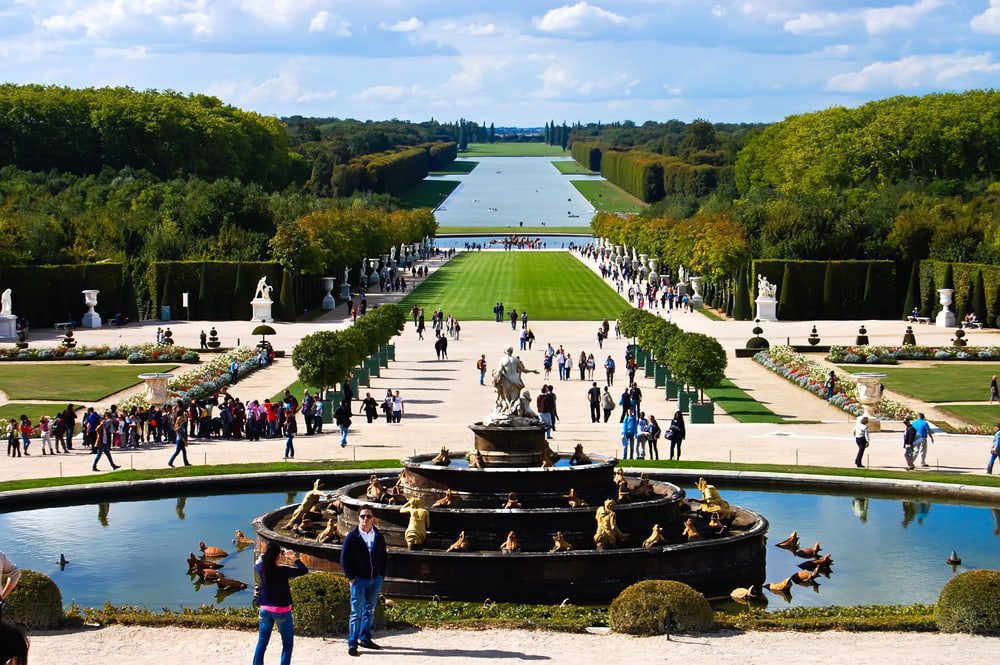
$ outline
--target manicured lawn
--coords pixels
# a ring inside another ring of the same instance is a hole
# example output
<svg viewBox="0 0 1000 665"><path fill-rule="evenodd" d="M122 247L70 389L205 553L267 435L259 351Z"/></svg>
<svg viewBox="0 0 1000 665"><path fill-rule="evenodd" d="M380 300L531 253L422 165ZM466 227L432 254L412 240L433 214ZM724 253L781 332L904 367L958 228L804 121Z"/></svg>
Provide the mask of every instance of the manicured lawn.
<svg viewBox="0 0 1000 665"><path fill-rule="evenodd" d="M447 165L446 165L444 169L437 171L432 171L428 174L434 176L447 175L464 175L472 172L480 163L476 161L471 161L457 160Z"/></svg>
<svg viewBox="0 0 1000 665"><path fill-rule="evenodd" d="M0 365L0 389L12 400L30 400L35 399L77 402L93 402L143 382L136 376L141 373L169 372L177 365L114 365L64 362L40 363L19 362Z"/></svg>
<svg viewBox="0 0 1000 665"><path fill-rule="evenodd" d="M990 380L993 374L1000 375L1000 363L979 362L959 363L953 361L937 363L929 367L893 367L862 365L839 365L842 370L849 373L874 372L887 374L882 381L887 389L930 403L961 401L988 401Z"/></svg>
<svg viewBox="0 0 1000 665"><path fill-rule="evenodd" d="M758 402L728 379L724 379L720 386L705 391L713 400L720 407L729 415L741 423L779 423L786 422L780 417L764 405Z"/></svg>
<svg viewBox="0 0 1000 665"><path fill-rule="evenodd" d="M598 174L583 166L574 160L570 161L553 161L552 164L561 174L577 174L596 175Z"/></svg>
<svg viewBox="0 0 1000 665"><path fill-rule="evenodd" d="M437 208L461 182L454 180L431 180L425 179L413 187L409 188L398 197L404 206L410 208Z"/></svg>
<svg viewBox="0 0 1000 665"><path fill-rule="evenodd" d="M607 212L638 212L644 208L645 204L639 200L615 185L605 180L576 180L571 183L598 211Z"/></svg>
<svg viewBox="0 0 1000 665"><path fill-rule="evenodd" d="M707 307L703 307L695 310L710 319L714 321L724 321L725 319L721 316L713 309Z"/></svg>
<svg viewBox="0 0 1000 665"><path fill-rule="evenodd" d="M33 425L37 427L41 417L47 414L52 419L58 413L62 412L65 408L65 404L14 403L13 403L0 406L0 423L5 427L8 420L12 418L19 419L22 414L27 415ZM37 438L37 434L32 438Z"/></svg>
<svg viewBox="0 0 1000 665"><path fill-rule="evenodd" d="M498 156L510 157L519 156L562 156L569 155L568 151L563 151L559 146L550 146L541 142L521 143L498 143L489 144L468 144L467 150L459 153L460 157L475 157Z"/></svg>
<svg viewBox="0 0 1000 665"><path fill-rule="evenodd" d="M513 233L527 235L554 234L585 235L592 236L592 231L590 225L580 226L523 226L510 225L506 226L440 226L437 231L438 235L452 234L457 235L480 234L484 233L497 235Z"/></svg>
<svg viewBox="0 0 1000 665"><path fill-rule="evenodd" d="M962 405L942 406L936 407L940 410L946 412L972 424L987 427L995 426L1000 419L1000 405L995 404L967 405Z"/></svg>
<svg viewBox="0 0 1000 665"><path fill-rule="evenodd" d="M429 313L439 307L460 320L490 320L494 318L492 309L499 300L505 307L505 315L515 308L519 313L527 309L529 320L575 320L592 321L617 317L628 303L568 252L514 251L491 253L461 253L443 266L402 301L405 310L417 304Z"/></svg>

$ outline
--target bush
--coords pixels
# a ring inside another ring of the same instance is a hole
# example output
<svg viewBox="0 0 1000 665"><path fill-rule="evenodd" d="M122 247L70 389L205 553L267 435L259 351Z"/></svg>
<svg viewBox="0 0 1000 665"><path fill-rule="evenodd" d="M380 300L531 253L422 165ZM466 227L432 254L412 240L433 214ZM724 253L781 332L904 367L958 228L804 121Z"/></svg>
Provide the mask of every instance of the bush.
<svg viewBox="0 0 1000 665"><path fill-rule="evenodd" d="M938 600L936 618L939 629L943 632L962 632L984 634L1000 634L1000 570L974 570L959 574L945 585Z"/></svg>
<svg viewBox="0 0 1000 665"><path fill-rule="evenodd" d="M714 626L714 616L710 605L703 595L685 584L676 581L649 580L630 585L616 597L609 607L609 625L616 632L638 635L662 635L666 624L671 631L696 632L711 630Z"/></svg>
<svg viewBox="0 0 1000 665"><path fill-rule="evenodd" d="M41 573L27 569L22 571L21 579L13 592L8 596L4 609L4 618L13 623L31 629L48 629L58 627L62 622L64 617L61 592L52 579Z"/></svg>
<svg viewBox="0 0 1000 665"><path fill-rule="evenodd" d="M297 631L303 634L321 635L347 632L350 613L350 586L346 578L338 574L323 572L314 572L292 580L290 587L292 595L294 618ZM375 614L375 627L384 627L384 604L378 603Z"/></svg>
<svg viewBox="0 0 1000 665"><path fill-rule="evenodd" d="M748 339L745 345L747 349L752 349L756 350L767 349L769 348L769 344L768 340L762 337L757 336L752 338Z"/></svg>

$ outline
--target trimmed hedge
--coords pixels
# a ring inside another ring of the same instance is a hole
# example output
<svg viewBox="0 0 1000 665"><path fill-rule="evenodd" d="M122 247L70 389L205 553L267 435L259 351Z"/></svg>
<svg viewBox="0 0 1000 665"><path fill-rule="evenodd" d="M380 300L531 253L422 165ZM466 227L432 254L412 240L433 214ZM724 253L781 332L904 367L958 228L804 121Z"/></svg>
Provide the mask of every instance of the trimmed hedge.
<svg viewBox="0 0 1000 665"><path fill-rule="evenodd" d="M137 318L135 297L128 302L125 293L134 291L126 284L128 278L123 265L119 263L102 263L49 266L0 266L0 290L11 288L12 294L13 314L27 319L34 328L49 327L55 323L72 319L79 322L87 310L82 293L83 289L99 289L97 310L106 321L119 311L133 319Z"/></svg>
<svg viewBox="0 0 1000 665"><path fill-rule="evenodd" d="M702 197L712 192L721 184L734 182L734 168L704 162L716 160L717 155L696 153L693 164L678 157L634 149L627 151L616 150L597 142L575 141L570 152L577 162L593 171L599 171L610 181L648 203L652 203L671 195Z"/></svg>
<svg viewBox="0 0 1000 665"><path fill-rule="evenodd" d="M573 159L586 168L592 171L601 172L601 160L603 147L600 143L594 142L589 142L577 141L572 144L571 153Z"/></svg>
<svg viewBox="0 0 1000 665"><path fill-rule="evenodd" d="M441 170L456 159L458 154L458 150L457 143L453 141L423 144L419 147L423 148L428 151L429 165L429 169L433 171Z"/></svg>
<svg viewBox="0 0 1000 665"><path fill-rule="evenodd" d="M457 157L458 148L456 142L437 142L411 146L401 146L391 150L358 156L346 164L339 164L334 167L330 182L338 196L349 196L358 191L372 191L397 195L408 189L425 178L429 171L443 168Z"/></svg>
<svg viewBox="0 0 1000 665"><path fill-rule="evenodd" d="M685 632L700 632L714 629L714 615L710 605L703 595L687 585L676 581L658 580L648 580L628 586L611 603L608 614L609 625L615 632L638 635L663 635L665 627L672 631Z"/></svg>
<svg viewBox="0 0 1000 665"><path fill-rule="evenodd" d="M296 631L308 635L325 635L347 633L350 614L350 584L343 575L325 572L312 572L306 575L293 579L290 584ZM374 627L381 628L385 626L384 603L376 603Z"/></svg>
<svg viewBox="0 0 1000 665"><path fill-rule="evenodd" d="M21 578L18 584L8 597L4 609L4 619L30 629L49 629L57 627L62 623L64 617L61 592L53 580L43 573L27 569L21 571Z"/></svg>
<svg viewBox="0 0 1000 665"><path fill-rule="evenodd" d="M959 574L947 583L942 590L937 605L936 618L939 629L943 632L952 633L1000 634L1000 570L973 570Z"/></svg>
<svg viewBox="0 0 1000 665"><path fill-rule="evenodd" d="M932 260L920 261L919 276L920 291L922 304L921 315L934 317L940 309L937 288L944 288L949 266L951 267L953 282L955 290L952 310L959 320L966 315L970 304L980 321L991 327L998 325L997 320L1000 315L1000 266L974 263L950 263ZM982 299L975 293L977 283L981 278L983 293ZM985 312L979 310L985 307Z"/></svg>
<svg viewBox="0 0 1000 665"><path fill-rule="evenodd" d="M895 263L887 260L814 261L802 260L759 259L753 262L751 283L756 285L757 275L763 275L773 284L781 285L778 292L778 315L780 320L814 320L819 319L846 320L862 318L897 319L899 314L895 283Z"/></svg>
<svg viewBox="0 0 1000 665"><path fill-rule="evenodd" d="M655 202L664 198L663 181L663 171L664 157L658 154L635 150L624 152L613 150L605 150L601 157L601 173L606 179L647 203Z"/></svg>

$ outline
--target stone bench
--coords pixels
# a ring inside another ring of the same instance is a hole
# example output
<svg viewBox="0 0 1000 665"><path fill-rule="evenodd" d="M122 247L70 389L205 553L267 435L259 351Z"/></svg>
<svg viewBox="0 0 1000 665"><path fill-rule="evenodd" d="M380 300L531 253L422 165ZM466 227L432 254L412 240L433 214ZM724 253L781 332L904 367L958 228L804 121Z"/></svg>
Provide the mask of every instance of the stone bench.
<svg viewBox="0 0 1000 665"><path fill-rule="evenodd" d="M970 329L974 328L977 329L983 329L983 322L963 322L962 325L963 328Z"/></svg>
<svg viewBox="0 0 1000 665"><path fill-rule="evenodd" d="M908 321L910 322L922 324L929 324L931 320L930 317L912 316L908 316Z"/></svg>
<svg viewBox="0 0 1000 665"><path fill-rule="evenodd" d="M75 328L75 321L65 321L63 322L59 322L54 324L54 328L58 330L63 331L71 330Z"/></svg>

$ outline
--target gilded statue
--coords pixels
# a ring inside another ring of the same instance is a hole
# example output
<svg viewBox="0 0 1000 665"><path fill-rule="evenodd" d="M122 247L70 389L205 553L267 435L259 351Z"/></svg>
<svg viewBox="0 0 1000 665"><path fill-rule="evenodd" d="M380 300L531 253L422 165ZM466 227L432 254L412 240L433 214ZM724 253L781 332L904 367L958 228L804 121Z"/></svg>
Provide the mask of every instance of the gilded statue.
<svg viewBox="0 0 1000 665"><path fill-rule="evenodd" d="M650 549L659 545L663 545L667 544L667 540L663 533L659 524L654 524L650 536L643 541L643 548Z"/></svg>
<svg viewBox="0 0 1000 665"><path fill-rule="evenodd" d="M445 492L445 495L434 503L431 507L440 507L449 508L454 507L457 500L457 498L449 487Z"/></svg>
<svg viewBox="0 0 1000 665"><path fill-rule="evenodd" d="M629 488L627 480L622 478L620 483L618 483L617 490L617 503L627 503L631 498L631 491Z"/></svg>
<svg viewBox="0 0 1000 665"><path fill-rule="evenodd" d="M542 466L548 468L552 467L560 458L559 454L553 451L546 441L545 447L542 453Z"/></svg>
<svg viewBox="0 0 1000 665"><path fill-rule="evenodd" d="M651 482L647 473L643 472L640 476L640 480L638 484L631 492L631 498L649 498L653 493L653 487Z"/></svg>
<svg viewBox="0 0 1000 665"><path fill-rule="evenodd" d="M451 464L450 453L446 447L442 446L440 452L432 459L430 463L434 465L443 466L447 466Z"/></svg>
<svg viewBox="0 0 1000 665"><path fill-rule="evenodd" d="M609 498L603 505L596 510L595 517L597 524L597 529L593 538L595 544L598 550L603 549L607 546L619 546L628 535L624 533L617 527L617 516L615 510L615 502Z"/></svg>
<svg viewBox="0 0 1000 665"><path fill-rule="evenodd" d="M470 468L476 468L480 469L485 468L485 458L479 450L475 450L470 452L466 459L468 459Z"/></svg>
<svg viewBox="0 0 1000 665"><path fill-rule="evenodd" d="M714 486L707 483L704 478L699 478L696 487L702 494L701 505L699 510L704 513L717 513L720 519L730 519L737 514L723 498Z"/></svg>
<svg viewBox="0 0 1000 665"><path fill-rule="evenodd" d="M692 519L688 518L684 524L684 529L683 534L689 541L694 540L700 538L700 533L697 528L696 528Z"/></svg>
<svg viewBox="0 0 1000 665"><path fill-rule="evenodd" d="M314 514L316 518L322 518L321 512L317 510L320 501L326 498L326 494L322 491L323 483L321 479L315 479L313 489L307 492L298 508L294 511L291 517L284 527L291 528L297 526L301 526L303 521L307 515Z"/></svg>
<svg viewBox="0 0 1000 665"><path fill-rule="evenodd" d="M518 509L523 507L517 496L516 492L510 492L507 497L507 499L503 507L505 509Z"/></svg>
<svg viewBox="0 0 1000 665"><path fill-rule="evenodd" d="M414 497L400 507L400 514L409 514L409 521L404 534L404 538L408 549L412 549L422 547L426 542L430 519L430 514L428 510L423 507L420 497Z"/></svg>
<svg viewBox="0 0 1000 665"><path fill-rule="evenodd" d="M505 554L520 553L520 547L515 531L510 531L505 541L500 545L500 551Z"/></svg>
<svg viewBox="0 0 1000 665"><path fill-rule="evenodd" d="M337 521L334 519L329 519L325 528L317 537L316 539L318 543L329 543L340 542L340 538L337 529Z"/></svg>
<svg viewBox="0 0 1000 665"><path fill-rule="evenodd" d="M575 489L571 488L569 491L568 495L564 495L562 498L566 500L570 507L576 508L577 507L584 507L588 505L586 501L581 497L575 493Z"/></svg>
<svg viewBox="0 0 1000 665"><path fill-rule="evenodd" d="M590 457L585 454L583 445L578 443L574 448L574 452L570 459L570 465L590 464L592 461Z"/></svg>
<svg viewBox="0 0 1000 665"><path fill-rule="evenodd" d="M621 483L625 482L624 469L619 466L614 469L613 481L616 486L621 484Z"/></svg>
<svg viewBox="0 0 1000 665"><path fill-rule="evenodd" d="M370 501L379 503L384 502L385 498L386 492L375 474L370 475L370 481L366 491L366 498Z"/></svg>
<svg viewBox="0 0 1000 665"><path fill-rule="evenodd" d="M554 553L564 551L569 551L573 549L573 547L565 538L562 532L558 531L553 537L553 546L549 553Z"/></svg>
<svg viewBox="0 0 1000 665"><path fill-rule="evenodd" d="M448 547L447 552L466 551L471 547L464 531L461 531L459 535L458 539Z"/></svg>

